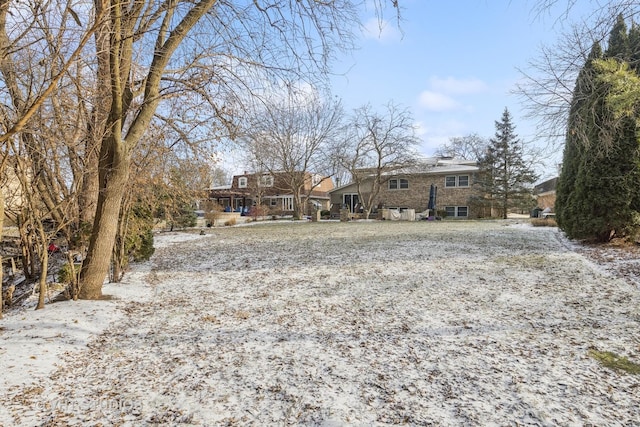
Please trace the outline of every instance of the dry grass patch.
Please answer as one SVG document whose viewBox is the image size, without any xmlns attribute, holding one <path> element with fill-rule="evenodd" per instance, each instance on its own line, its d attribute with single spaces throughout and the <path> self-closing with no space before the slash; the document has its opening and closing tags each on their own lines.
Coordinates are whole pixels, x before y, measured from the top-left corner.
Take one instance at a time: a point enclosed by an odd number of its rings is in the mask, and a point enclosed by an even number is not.
<svg viewBox="0 0 640 427">
<path fill-rule="evenodd" d="M 555 219 L 553 218 L 536 218 L 531 220 L 531 224 L 535 227 L 557 227 L 557 223 Z"/>
</svg>

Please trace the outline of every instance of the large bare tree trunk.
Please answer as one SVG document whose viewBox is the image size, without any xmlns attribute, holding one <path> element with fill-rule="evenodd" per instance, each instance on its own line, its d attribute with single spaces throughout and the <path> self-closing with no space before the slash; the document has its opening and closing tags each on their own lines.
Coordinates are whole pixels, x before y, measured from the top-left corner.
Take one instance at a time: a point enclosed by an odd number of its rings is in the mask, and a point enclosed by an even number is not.
<svg viewBox="0 0 640 427">
<path fill-rule="evenodd" d="M 99 189 L 99 174 L 98 170 L 100 143 L 106 135 L 106 126 L 109 114 L 109 107 L 111 103 L 111 91 L 109 85 L 100 83 L 110 81 L 109 52 L 110 30 L 110 20 L 105 19 L 100 23 L 94 35 L 97 54 L 97 67 L 96 100 L 93 104 L 88 121 L 88 130 L 85 145 L 85 152 L 84 159 L 85 165 L 79 199 L 79 215 L 80 225 L 87 224 L 92 224 L 95 216 Z M 96 8 L 99 15 L 104 15 L 106 6 L 101 2 L 95 1 Z"/>
<path fill-rule="evenodd" d="M 80 286 L 79 299 L 100 299 L 102 295 L 102 286 L 109 270 L 118 223 L 120 208 L 129 174 L 129 156 L 122 144 L 117 142 L 115 137 L 111 136 L 103 145 L 99 170 L 100 182 L 100 190 L 98 198 L 95 218 L 87 255 L 82 268 L 80 278 Z"/>
<path fill-rule="evenodd" d="M 116 237 L 120 210 L 128 179 L 131 155 L 130 151 L 140 140 L 147 130 L 160 101 L 160 81 L 172 55 L 193 27 L 213 6 L 218 0 L 201 0 L 195 3 L 172 30 L 169 25 L 174 17 L 174 6 L 169 7 L 161 20 L 160 30 L 157 35 L 155 53 L 144 84 L 144 99 L 126 130 L 124 123 L 131 108 L 132 94 L 131 69 L 135 54 L 133 46 L 138 19 L 143 12 L 141 3 L 126 10 L 127 4 L 112 0 L 95 0 L 97 12 L 110 10 L 110 26 L 101 26 L 100 31 L 109 31 L 108 57 L 109 81 L 101 83 L 108 85 L 110 91 L 109 112 L 107 123 L 108 134 L 102 138 L 99 162 L 99 191 L 94 222 L 88 250 L 81 272 L 79 299 L 100 299 L 102 295 L 102 285 L 108 273 Z M 106 55 L 97 58 L 106 67 L 103 61 L 107 60 Z"/>
<path fill-rule="evenodd" d="M 2 242 L 3 237 L 4 215 L 5 217 L 4 208 L 4 194 L 0 188 L 0 242 Z M 0 252 L 0 319 L 2 319 L 3 315 L 4 302 L 3 299 L 4 296 L 2 287 L 3 279 L 2 257 Z M 4 169 L 4 161 L 0 163 L 0 175 Z"/>
</svg>

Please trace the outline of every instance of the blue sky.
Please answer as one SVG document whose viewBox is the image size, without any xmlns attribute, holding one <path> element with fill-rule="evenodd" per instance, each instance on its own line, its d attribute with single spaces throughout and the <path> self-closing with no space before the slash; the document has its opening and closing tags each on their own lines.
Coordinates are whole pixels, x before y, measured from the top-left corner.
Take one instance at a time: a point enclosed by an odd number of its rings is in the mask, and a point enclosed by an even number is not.
<svg viewBox="0 0 640 427">
<path fill-rule="evenodd" d="M 402 0 L 403 9 L 402 34 L 394 22 L 388 23 L 380 35 L 371 9 L 371 16 L 363 18 L 373 29 L 362 34 L 359 50 L 343 56 L 335 63 L 334 71 L 339 74 L 332 79 L 333 94 L 341 98 L 346 108 L 350 110 L 369 103 L 376 108 L 392 101 L 410 109 L 419 128 L 423 154 L 431 155 L 438 146 L 453 137 L 475 133 L 488 138 L 495 134 L 495 121 L 499 120 L 505 107 L 511 112 L 518 135 L 526 141 L 547 146 L 547 141 L 536 141 L 534 137 L 534 122 L 524 118 L 524 112 L 519 98 L 511 92 L 522 77 L 517 68 L 526 70 L 528 62 L 536 56 L 542 44 L 553 44 L 567 22 L 558 22 L 558 9 L 539 17 L 532 11 L 535 2 L 520 0 L 464 0 L 448 1 Z M 554 162 L 561 158 L 561 146 L 556 146 L 557 155 L 542 173 L 546 175 L 555 173 Z M 578 16 L 580 10 L 574 9 L 571 14 Z"/>
</svg>

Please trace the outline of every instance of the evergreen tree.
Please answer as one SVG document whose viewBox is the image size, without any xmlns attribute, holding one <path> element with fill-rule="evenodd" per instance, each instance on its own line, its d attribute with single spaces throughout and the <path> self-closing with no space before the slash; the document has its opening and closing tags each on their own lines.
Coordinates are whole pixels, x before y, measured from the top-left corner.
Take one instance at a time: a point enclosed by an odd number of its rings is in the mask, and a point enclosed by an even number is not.
<svg viewBox="0 0 640 427">
<path fill-rule="evenodd" d="M 571 218 L 575 218 L 578 203 L 575 197 L 575 182 L 586 144 L 587 123 L 590 117 L 589 108 L 590 104 L 589 100 L 594 90 L 593 85 L 594 76 L 593 61 L 602 58 L 603 53 L 599 43 L 595 42 L 584 66 L 577 77 L 569 116 L 561 170 L 557 184 L 555 208 L 557 224 L 568 234 L 572 234 L 571 229 L 572 225 Z"/>
<path fill-rule="evenodd" d="M 637 184 L 640 177 L 640 157 L 634 113 L 619 114 L 611 104 L 612 81 L 610 76 L 618 67 L 617 63 L 632 60 L 629 50 L 629 40 L 623 20 L 619 17 L 611 32 L 605 56 L 615 67 L 611 70 L 597 65 L 603 62 L 598 57 L 599 48 L 595 45 L 577 80 L 568 125 L 562 172 L 558 184 L 556 205 L 558 224 L 569 237 L 602 241 L 607 241 L 614 236 L 626 236 L 635 234 L 640 197 Z M 632 40 L 636 38 L 635 29 Z"/>
<path fill-rule="evenodd" d="M 637 72 L 640 67 L 640 26 L 633 22 L 629 31 L 628 41 L 629 45 L 629 62 L 632 68 Z"/>
<path fill-rule="evenodd" d="M 629 61 L 631 55 L 629 37 L 626 24 L 623 16 L 619 14 L 615 23 L 609 35 L 608 46 L 604 56 L 607 58 L 614 58 L 623 61 Z"/>
<path fill-rule="evenodd" d="M 507 218 L 508 210 L 513 207 L 520 207 L 532 198 L 532 188 L 537 176 L 530 166 L 528 166 L 524 158 L 524 146 L 515 132 L 515 127 L 512 123 L 509 111 L 505 108 L 501 120 L 495 122 L 496 130 L 494 138 L 490 139 L 487 153 L 480 163 L 483 173 L 478 183 L 486 201 L 490 204 L 491 208 L 499 210 L 503 218 Z"/>
</svg>

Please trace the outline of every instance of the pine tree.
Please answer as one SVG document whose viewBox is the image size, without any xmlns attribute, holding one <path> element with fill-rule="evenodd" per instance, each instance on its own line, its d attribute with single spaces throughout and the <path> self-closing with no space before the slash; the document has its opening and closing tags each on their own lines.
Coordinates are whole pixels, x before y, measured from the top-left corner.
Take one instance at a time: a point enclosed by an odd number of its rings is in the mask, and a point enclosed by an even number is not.
<svg viewBox="0 0 640 427">
<path fill-rule="evenodd" d="M 524 156 L 524 146 L 515 132 L 515 127 L 512 123 L 511 116 L 506 107 L 500 120 L 495 122 L 496 130 L 495 136 L 491 139 L 487 153 L 480 163 L 483 173 L 478 183 L 486 201 L 490 204 L 492 209 L 498 209 L 505 220 L 509 209 L 527 203 L 532 198 L 532 188 L 537 176 L 531 167 L 527 165 Z"/>
</svg>

